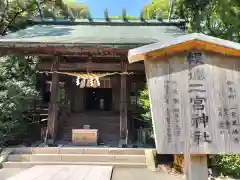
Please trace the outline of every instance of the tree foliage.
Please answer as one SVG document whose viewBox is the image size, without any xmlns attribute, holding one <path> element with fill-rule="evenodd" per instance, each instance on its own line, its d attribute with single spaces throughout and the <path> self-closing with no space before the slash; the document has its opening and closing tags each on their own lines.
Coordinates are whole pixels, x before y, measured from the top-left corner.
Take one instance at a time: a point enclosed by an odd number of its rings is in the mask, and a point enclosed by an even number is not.
<svg viewBox="0 0 240 180">
<path fill-rule="evenodd" d="M 187 23 L 189 32 L 199 32 L 213 36 L 221 38 L 239 42 L 240 40 L 240 1 L 236 0 L 202 0 L 175 0 L 172 18 L 177 19 L 185 19 Z M 169 0 L 152 0 L 152 2 L 144 7 L 144 17 L 152 19 L 156 17 L 157 12 L 162 11 L 162 16 L 166 19 L 168 15 L 169 11 Z"/>
<path fill-rule="evenodd" d="M 38 97 L 38 93 L 35 88 L 36 84 L 36 59 L 32 57 L 25 57 L 7 56 L 0 58 L 0 145 L 4 144 L 7 141 L 19 138 L 21 134 L 26 133 L 27 123 L 26 125 L 27 120 L 23 113 L 31 107 L 32 107 L 34 101 Z"/>
<path fill-rule="evenodd" d="M 138 18 L 136 16 L 126 15 L 126 19 L 129 20 L 135 20 Z M 123 19 L 122 15 L 118 16 L 110 16 L 110 19 Z"/>
<path fill-rule="evenodd" d="M 152 126 L 152 122 L 150 108 L 150 103 L 149 98 L 148 91 L 149 90 L 145 89 L 144 90 L 140 92 L 139 103 L 141 106 L 143 110 L 142 117 L 145 122 L 146 122 L 151 126 Z"/>
<path fill-rule="evenodd" d="M 169 8 L 169 0 L 152 0 L 152 2 L 148 4 L 144 7 L 143 16 L 146 19 L 155 19 L 157 15 L 159 12 L 160 10 L 162 13 L 162 17 L 163 19 L 167 19 L 168 18 Z"/>
<path fill-rule="evenodd" d="M 182 13 L 179 13 L 180 17 L 181 17 L 189 21 L 189 31 L 194 32 L 200 32 L 211 35 L 217 37 L 234 41 L 239 41 L 240 23 L 239 21 L 240 5 L 239 1 L 233 0 L 226 1 L 224 0 L 207 0 L 203 1 L 199 0 L 197 2 L 192 0 L 182 0 L 177 7 Z"/>
<path fill-rule="evenodd" d="M 215 155 L 210 157 L 211 159 L 213 169 L 220 174 L 224 175 L 225 176 L 231 176 L 235 178 L 240 178 L 240 156 L 238 155 Z"/>
<path fill-rule="evenodd" d="M 29 19 L 39 16 L 39 9 L 36 0 L 1 0 L 0 3 L 0 32 L 1 36 L 6 34 L 8 30 L 15 31 L 13 30 L 18 30 L 25 27 L 27 25 L 26 20 Z M 85 5 L 81 4 L 71 1 L 58 0 L 54 1 L 50 0 L 38 0 L 41 7 L 42 7 L 44 15 L 47 18 L 53 18 L 53 19 L 65 17 L 66 18 L 72 18 L 69 16 L 73 16 L 76 18 L 86 18 L 88 13 L 88 7 Z"/>
<path fill-rule="evenodd" d="M 64 2 L 67 6 L 72 12 L 75 18 L 79 18 L 79 19 L 83 18 L 87 18 L 89 13 L 89 9 L 88 6 L 80 3 L 78 3 L 75 1 L 65 0 Z"/>
</svg>

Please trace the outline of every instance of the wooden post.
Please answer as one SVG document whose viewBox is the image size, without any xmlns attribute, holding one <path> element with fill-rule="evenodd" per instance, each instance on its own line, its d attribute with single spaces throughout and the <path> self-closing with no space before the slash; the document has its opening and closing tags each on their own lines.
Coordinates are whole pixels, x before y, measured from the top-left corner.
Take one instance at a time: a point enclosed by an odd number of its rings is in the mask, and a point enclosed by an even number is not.
<svg viewBox="0 0 240 180">
<path fill-rule="evenodd" d="M 125 143 L 126 145 L 127 143 L 127 135 L 128 131 L 127 122 L 127 85 L 127 76 L 126 74 L 122 74 L 121 77 L 121 92 L 120 109 L 120 140 L 123 141 L 124 139 Z M 127 72 L 127 64 L 125 63 L 123 63 L 123 72 Z"/>
<path fill-rule="evenodd" d="M 187 169 L 185 169 L 185 174 L 186 180 L 207 180 L 208 178 L 208 172 L 207 159 L 207 155 L 192 155 L 190 158 L 190 163 L 187 165 L 191 165 L 187 167 L 189 168 Z M 185 164 L 185 161 L 184 162 Z"/>
<path fill-rule="evenodd" d="M 57 56 L 52 66 L 52 76 L 51 93 L 51 98 L 49 106 L 48 123 L 48 134 L 53 141 L 57 140 L 56 139 L 57 131 L 58 125 L 57 127 L 58 113 L 58 101 L 57 103 L 58 95 L 58 84 L 59 86 L 58 79 L 59 81 L 58 73 L 56 73 L 58 69 L 58 63 L 59 65 L 58 58 Z"/>
</svg>

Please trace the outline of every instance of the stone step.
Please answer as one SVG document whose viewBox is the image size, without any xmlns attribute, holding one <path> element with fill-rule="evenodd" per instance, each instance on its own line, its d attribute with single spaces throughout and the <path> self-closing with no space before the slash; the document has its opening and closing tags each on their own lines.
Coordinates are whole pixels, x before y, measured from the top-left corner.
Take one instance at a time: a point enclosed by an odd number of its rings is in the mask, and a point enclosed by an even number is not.
<svg viewBox="0 0 240 180">
<path fill-rule="evenodd" d="M 114 128 L 110 130 L 106 131 L 102 130 L 104 129 L 95 128 L 91 128 L 94 129 L 98 129 L 99 135 L 110 134 L 117 134 L 117 131 L 118 133 L 120 128 L 115 128 L 114 130 Z M 72 134 L 72 130 L 75 129 L 81 129 L 83 128 L 78 128 L 74 127 L 76 128 L 67 129 L 63 129 L 63 132 L 66 133 Z"/>
<path fill-rule="evenodd" d="M 90 119 L 67 119 L 63 122 L 68 123 L 72 123 L 70 122 L 74 123 L 85 122 L 83 123 L 92 122 L 97 122 L 95 121 L 100 122 L 109 122 L 112 123 L 121 121 L 118 119 L 92 119 L 88 118 Z"/>
<path fill-rule="evenodd" d="M 85 121 L 89 120 L 91 121 L 93 119 L 99 119 L 109 121 L 110 119 L 110 121 L 112 120 L 116 121 L 114 120 L 118 120 L 121 118 L 118 116 L 93 116 L 85 117 L 81 116 L 77 116 L 75 117 L 69 117 L 68 120 L 71 121 L 79 121 L 84 120 L 82 121 L 86 120 Z"/>
<path fill-rule="evenodd" d="M 118 167 L 129 168 L 127 167 L 136 168 L 146 168 L 146 164 L 144 163 L 131 163 L 113 162 L 5 162 L 1 165 L 3 165 L 3 168 L 29 168 L 38 165 L 93 165 L 110 166 Z"/>
<path fill-rule="evenodd" d="M 92 117 L 84 118 L 80 117 L 74 118 L 69 118 L 64 121 L 67 122 L 78 122 L 82 121 L 84 122 L 88 121 L 93 122 L 95 120 L 99 120 L 108 122 L 112 122 L 119 121 L 120 118 L 119 117 L 115 118 L 111 117 L 102 117 L 98 116 L 100 117 Z"/>
<path fill-rule="evenodd" d="M 11 155 L 8 157 L 8 161 L 11 162 L 24 162 L 28 161 L 33 162 L 115 162 L 120 163 L 118 162 L 127 163 L 146 163 L 146 160 L 144 155 L 115 155 L 103 154 L 99 155 L 95 154 L 14 154 L 16 155 Z"/>
<path fill-rule="evenodd" d="M 93 116 L 79 116 L 69 117 L 70 120 L 86 120 L 94 118 L 99 119 L 100 119 L 113 120 L 111 119 L 115 120 L 120 118 L 120 116 L 100 116 L 102 115 L 96 116 L 97 115 Z"/>
<path fill-rule="evenodd" d="M 78 125 L 78 126 L 82 124 L 86 124 L 99 125 L 103 126 L 107 123 L 107 124 L 118 125 L 119 125 L 119 122 L 118 121 L 116 122 L 104 122 L 104 124 L 102 124 L 99 122 L 84 122 L 80 121 L 82 122 L 65 122 L 64 124 L 69 126 L 72 125 Z"/>
<path fill-rule="evenodd" d="M 12 154 L 99 154 L 97 155 L 102 154 L 121 155 L 145 155 L 145 149 L 141 148 L 106 148 L 78 147 L 31 147 L 24 147 L 22 148 L 9 148 L 12 152 Z"/>
<path fill-rule="evenodd" d="M 111 132 L 112 131 L 108 132 L 104 132 L 98 131 L 98 136 L 106 138 L 111 137 L 119 137 L 120 135 L 119 134 L 121 133 L 116 133 L 119 131 Z M 62 131 L 62 136 L 66 136 L 64 135 L 71 137 L 72 135 L 72 131 Z"/>
<path fill-rule="evenodd" d="M 96 129 L 104 131 L 105 130 L 106 132 L 106 126 L 109 127 L 111 127 L 111 129 L 107 129 L 107 131 L 112 131 L 113 129 L 118 130 L 120 129 L 120 125 L 118 124 L 114 124 L 106 123 L 104 127 L 104 125 L 94 125 L 90 123 L 81 123 L 83 124 L 69 125 L 64 124 L 63 130 L 67 130 L 78 129 L 82 129 L 84 125 L 90 125 L 91 129 Z"/>
<path fill-rule="evenodd" d="M 81 125 L 75 126 L 67 126 L 63 125 L 66 126 L 62 129 L 64 130 L 71 131 L 69 130 L 76 129 L 82 129 L 84 125 L 79 126 Z M 120 126 L 118 125 L 114 126 L 116 125 L 112 125 L 106 124 L 110 127 L 112 128 L 110 129 L 108 129 L 107 132 L 109 131 L 118 130 L 120 129 Z M 103 131 L 105 130 L 106 132 L 106 125 L 105 127 L 93 126 L 90 124 L 91 129 L 97 129 Z"/>
<path fill-rule="evenodd" d="M 84 125 L 98 126 L 102 127 L 106 127 L 106 124 L 108 124 L 116 127 L 121 125 L 119 125 L 119 122 L 104 122 L 104 124 L 102 124 L 94 122 L 95 123 L 87 122 L 76 122 L 78 123 L 74 122 L 75 123 L 67 122 L 69 123 L 64 123 L 65 126 L 63 127 L 74 127 L 72 126 L 76 127 L 74 126 L 81 127 Z"/>
<path fill-rule="evenodd" d="M 105 144 L 107 142 L 113 142 L 114 141 L 119 142 L 120 137 L 119 139 L 119 137 L 109 138 L 106 136 L 99 136 L 99 142 L 103 142 L 104 140 Z M 71 141 L 72 143 L 72 135 L 70 134 L 66 134 L 68 133 L 64 134 L 61 138 L 62 140 L 67 141 Z"/>
<path fill-rule="evenodd" d="M 120 121 L 119 119 L 87 119 L 86 120 L 82 119 L 75 119 L 73 120 L 67 119 L 63 122 L 66 123 L 82 123 L 80 122 L 85 123 L 90 123 L 88 122 L 92 123 L 96 123 L 96 120 L 98 121 L 97 122 L 116 123 Z"/>
</svg>

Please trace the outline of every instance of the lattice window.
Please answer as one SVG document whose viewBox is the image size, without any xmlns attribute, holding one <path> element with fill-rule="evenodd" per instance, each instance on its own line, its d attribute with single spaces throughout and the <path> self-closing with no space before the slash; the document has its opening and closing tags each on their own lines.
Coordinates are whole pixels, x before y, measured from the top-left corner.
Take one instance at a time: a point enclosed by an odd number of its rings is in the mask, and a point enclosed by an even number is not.
<svg viewBox="0 0 240 180">
<path fill-rule="evenodd" d="M 64 86 L 65 86 L 65 82 L 59 82 L 58 98 L 58 101 L 65 101 L 66 99 L 66 94 Z M 51 83 L 51 81 L 46 81 L 46 92 L 51 92 L 52 81 Z"/>
<path fill-rule="evenodd" d="M 100 88 L 111 88 L 111 82 L 110 78 L 101 78 L 100 81 Z"/>
<path fill-rule="evenodd" d="M 132 83 L 131 86 L 131 92 L 136 92 L 136 83 Z"/>
<path fill-rule="evenodd" d="M 46 81 L 46 90 L 47 92 L 51 92 L 51 90 L 52 82 L 50 81 Z M 59 86 L 60 88 L 64 88 L 65 82 L 59 82 Z"/>
</svg>

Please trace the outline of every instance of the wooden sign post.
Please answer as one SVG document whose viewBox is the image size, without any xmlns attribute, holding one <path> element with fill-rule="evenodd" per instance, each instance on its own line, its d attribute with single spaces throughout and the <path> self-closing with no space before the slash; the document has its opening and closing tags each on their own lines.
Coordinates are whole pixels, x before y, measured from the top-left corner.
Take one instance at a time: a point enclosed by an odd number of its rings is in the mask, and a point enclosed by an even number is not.
<svg viewBox="0 0 240 180">
<path fill-rule="evenodd" d="M 134 49 L 129 51 L 129 62 L 144 60 L 151 108 L 151 112 L 155 137 L 156 147 L 159 154 L 184 154 L 184 163 L 186 179 L 193 180 L 206 180 L 208 177 L 207 158 L 207 154 L 215 154 L 224 153 L 229 154 L 240 152 L 240 91 L 236 91 L 240 88 L 240 62 L 238 57 L 240 57 L 240 44 L 207 36 L 200 34 L 190 34 L 178 38 L 172 41 L 163 43 L 158 43 Z"/>
</svg>

